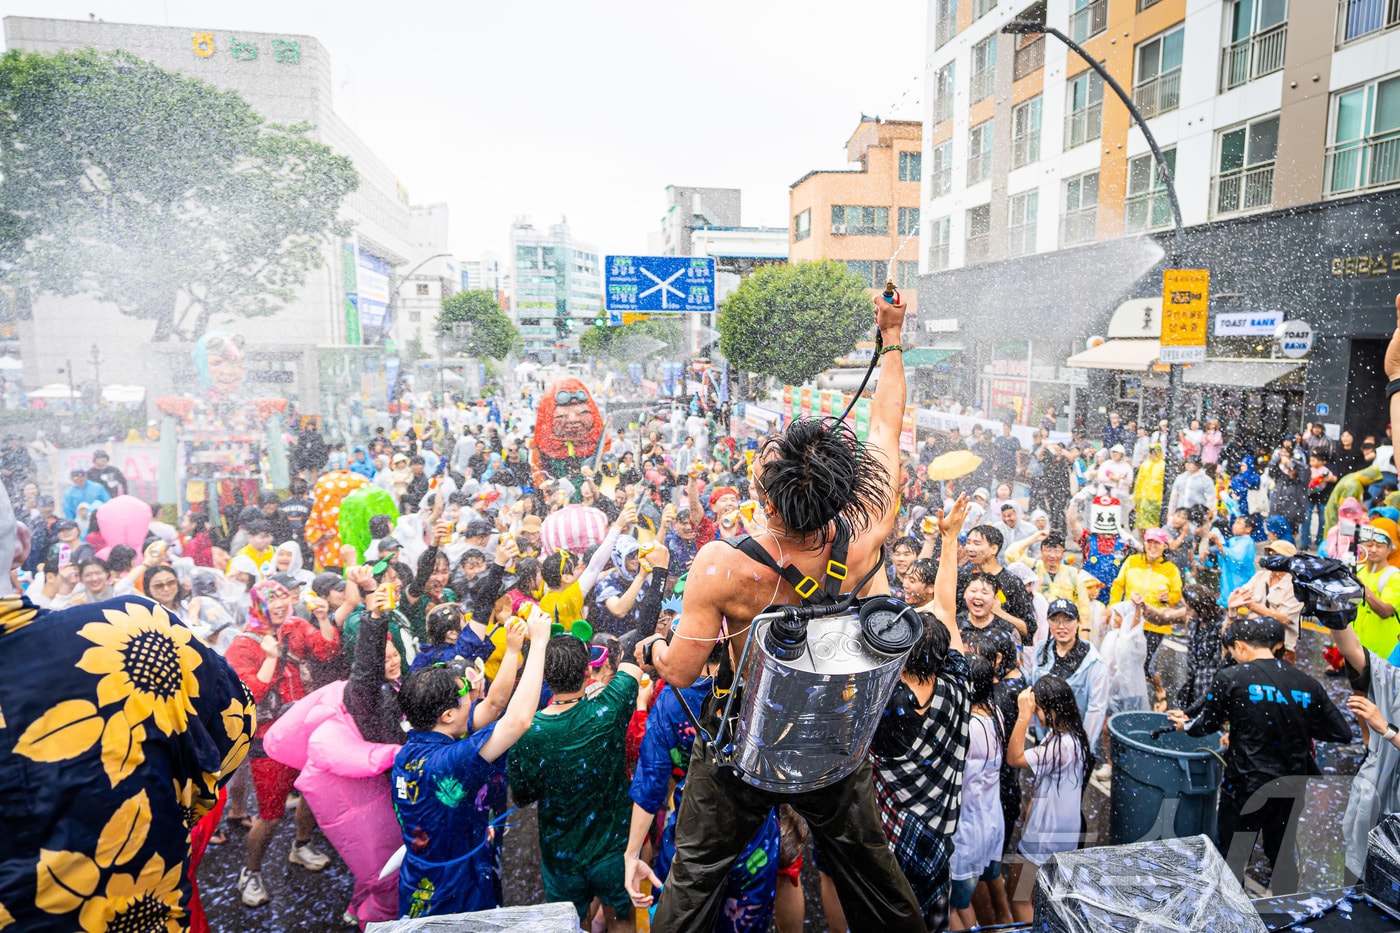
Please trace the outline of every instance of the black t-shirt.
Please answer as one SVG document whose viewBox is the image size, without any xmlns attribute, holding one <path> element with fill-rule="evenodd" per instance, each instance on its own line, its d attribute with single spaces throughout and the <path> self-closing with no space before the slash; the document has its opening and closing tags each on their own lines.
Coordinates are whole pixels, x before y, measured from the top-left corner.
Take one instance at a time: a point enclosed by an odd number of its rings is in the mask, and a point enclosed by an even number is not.
<svg viewBox="0 0 1400 933">
<path fill-rule="evenodd" d="M 292 497 L 281 501 L 279 505 L 279 513 L 293 528 L 297 537 L 300 539 L 313 504 L 311 500 L 303 498 Z"/>
<path fill-rule="evenodd" d="M 957 615 L 957 621 L 961 634 L 965 638 L 974 633 L 981 637 L 989 639 L 995 643 L 1002 658 L 1001 670 L 996 673 L 1003 677 L 1018 666 L 1018 653 L 1021 646 L 1020 636 L 1016 629 L 1004 620 L 994 616 L 985 627 L 980 627 L 972 623 L 968 614 L 964 612 Z"/>
<path fill-rule="evenodd" d="M 1033 642 L 1037 627 L 1034 603 L 1024 584 L 1003 567 L 994 577 L 999 591 L 1004 598 L 1004 608 L 1007 613 L 1016 617 L 1024 622 L 1027 628 L 1026 641 Z M 962 615 L 967 611 L 964 599 L 964 592 L 968 582 L 977 571 L 970 563 L 959 567 L 957 583 L 957 608 Z"/>
<path fill-rule="evenodd" d="M 1002 436 L 993 441 L 995 453 L 996 465 L 996 473 L 999 478 L 1015 474 L 1017 467 L 1017 456 L 1023 449 L 1019 441 L 1014 437 L 1008 437 Z"/>
<path fill-rule="evenodd" d="M 1250 794 L 1276 777 L 1318 774 L 1313 752 L 1313 741 L 1352 742 L 1351 727 L 1317 681 L 1283 661 L 1268 659 L 1240 664 L 1218 671 L 1202 712 L 1187 725 L 1190 735 L 1203 736 L 1229 725 L 1229 747 L 1224 781 L 1237 793 Z"/>
</svg>

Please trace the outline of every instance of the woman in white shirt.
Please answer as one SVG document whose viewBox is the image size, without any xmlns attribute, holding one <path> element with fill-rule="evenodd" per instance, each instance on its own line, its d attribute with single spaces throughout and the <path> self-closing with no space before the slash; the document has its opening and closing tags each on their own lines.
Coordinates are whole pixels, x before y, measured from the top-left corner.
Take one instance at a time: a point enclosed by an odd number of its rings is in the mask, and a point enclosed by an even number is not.
<svg viewBox="0 0 1400 933">
<path fill-rule="evenodd" d="M 962 801 L 958 827 L 953 836 L 950 866 L 950 930 L 967 930 L 980 925 L 1011 923 L 1011 913 L 1003 880 L 1001 860 L 1005 838 L 1005 828 L 1000 795 L 1000 775 L 1003 756 L 1003 724 L 992 699 L 995 676 L 993 663 L 977 654 L 969 656 L 969 680 L 971 687 L 971 716 L 962 790 Z M 987 886 L 988 906 L 987 916 L 979 918 L 973 907 L 974 894 L 983 881 Z"/>
</svg>

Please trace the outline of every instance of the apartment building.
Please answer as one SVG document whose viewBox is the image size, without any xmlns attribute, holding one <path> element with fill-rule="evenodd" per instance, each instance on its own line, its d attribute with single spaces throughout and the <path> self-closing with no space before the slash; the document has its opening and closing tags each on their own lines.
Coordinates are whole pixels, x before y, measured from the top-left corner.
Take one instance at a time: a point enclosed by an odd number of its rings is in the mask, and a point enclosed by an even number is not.
<svg viewBox="0 0 1400 933">
<path fill-rule="evenodd" d="M 1069 387 L 1091 387 L 1145 418 L 1165 405 L 1165 369 L 1141 346 L 1100 339 L 1127 326 L 1113 317 L 1130 300 L 1160 298 L 1161 271 L 1170 264 L 1212 271 L 1212 317 L 1246 313 L 1309 321 L 1317 340 L 1307 360 L 1275 360 L 1270 335 L 1212 333 L 1207 363 L 1186 369 L 1189 409 L 1280 426 L 1307 419 L 1369 428 L 1373 415 L 1363 403 L 1379 376 L 1378 353 L 1394 324 L 1392 275 L 1400 275 L 1394 215 L 1400 193 L 1400 7 L 1386 0 L 929 0 L 921 267 L 925 286 L 975 314 L 1007 348 L 940 318 L 936 335 L 956 334 L 970 358 L 964 392 L 986 396 L 987 369 L 999 369 L 998 354 L 1024 362 L 1026 397 L 1061 405 L 1074 401 Z M 1107 70 L 1131 97 L 1159 145 L 1179 198 L 1184 234 L 1178 249 L 1165 177 L 1128 110 L 1083 59 L 1054 36 L 1003 32 L 1010 20 L 1037 20 L 1064 32 Z M 1160 322 L 1133 331 L 1135 340 L 1157 340 Z"/>
<path fill-rule="evenodd" d="M 513 291 L 510 311 L 520 335 L 524 353 L 544 363 L 555 358 L 567 358 L 571 349 L 576 349 L 578 335 L 583 327 L 590 326 L 602 309 L 602 276 L 598 247 L 576 239 L 566 221 L 551 225 L 547 231 L 537 229 L 524 217 L 513 223 L 511 234 L 511 276 Z"/>
</svg>

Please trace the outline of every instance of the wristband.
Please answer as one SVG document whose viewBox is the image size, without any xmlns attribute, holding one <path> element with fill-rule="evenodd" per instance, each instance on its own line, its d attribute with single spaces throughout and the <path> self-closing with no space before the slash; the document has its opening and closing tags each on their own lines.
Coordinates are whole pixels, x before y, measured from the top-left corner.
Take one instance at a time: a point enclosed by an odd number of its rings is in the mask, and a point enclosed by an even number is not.
<svg viewBox="0 0 1400 933">
<path fill-rule="evenodd" d="M 1393 396 L 1398 393 L 1400 393 L 1400 379 L 1396 379 L 1389 382 L 1388 383 L 1385 390 L 1385 397 L 1387 401 Z"/>
<path fill-rule="evenodd" d="M 883 348 L 880 353 L 880 357 L 888 353 L 897 351 L 902 354 L 904 349 L 901 344 L 893 344 Z"/>
<path fill-rule="evenodd" d="M 653 654 L 653 650 L 658 641 L 654 640 L 649 642 L 642 648 L 642 659 L 644 667 L 654 667 Z"/>
<path fill-rule="evenodd" d="M 1382 736 L 1382 739 L 1389 741 L 1391 739 L 1398 733 L 1400 733 L 1400 727 L 1388 722 L 1386 724 L 1387 728 L 1385 732 Z"/>
</svg>

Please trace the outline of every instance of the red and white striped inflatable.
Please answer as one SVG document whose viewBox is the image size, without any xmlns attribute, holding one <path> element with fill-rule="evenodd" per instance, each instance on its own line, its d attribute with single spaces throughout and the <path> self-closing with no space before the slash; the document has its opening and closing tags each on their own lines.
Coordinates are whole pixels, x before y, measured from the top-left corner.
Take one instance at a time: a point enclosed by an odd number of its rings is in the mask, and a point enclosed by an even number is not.
<svg viewBox="0 0 1400 933">
<path fill-rule="evenodd" d="M 580 555 L 590 547 L 601 542 L 607 534 L 608 521 L 604 513 L 596 508 L 580 505 L 570 505 L 552 514 L 544 521 L 541 532 L 544 554 L 563 548 Z"/>
</svg>

